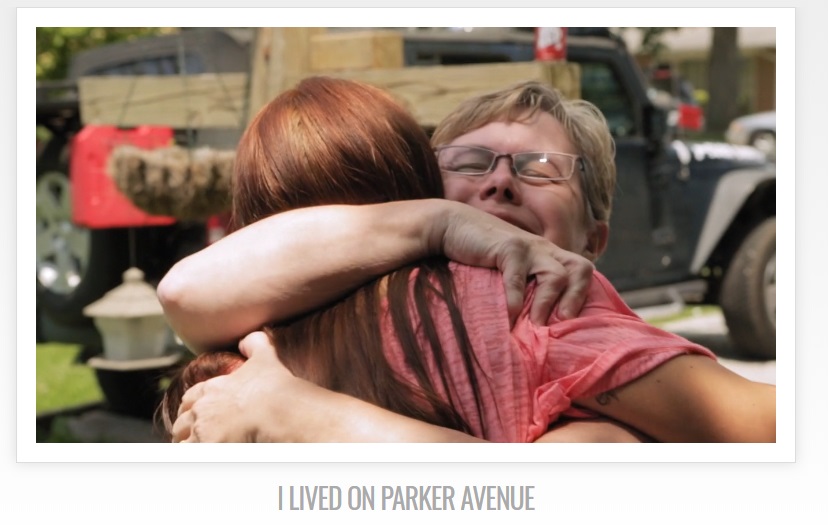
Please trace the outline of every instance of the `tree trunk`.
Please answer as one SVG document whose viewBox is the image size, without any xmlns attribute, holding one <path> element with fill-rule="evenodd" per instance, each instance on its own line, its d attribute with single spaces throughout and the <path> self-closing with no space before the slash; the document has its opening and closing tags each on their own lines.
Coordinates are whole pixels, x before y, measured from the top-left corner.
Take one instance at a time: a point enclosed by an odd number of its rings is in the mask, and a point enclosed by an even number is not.
<svg viewBox="0 0 828 525">
<path fill-rule="evenodd" d="M 739 105 L 741 62 L 737 40 L 738 28 L 732 27 L 714 27 L 713 31 L 712 44 L 710 53 L 708 87 L 709 85 L 709 100 L 706 112 L 706 127 L 708 131 L 717 132 L 723 132 L 731 120 L 739 115 Z"/>
</svg>

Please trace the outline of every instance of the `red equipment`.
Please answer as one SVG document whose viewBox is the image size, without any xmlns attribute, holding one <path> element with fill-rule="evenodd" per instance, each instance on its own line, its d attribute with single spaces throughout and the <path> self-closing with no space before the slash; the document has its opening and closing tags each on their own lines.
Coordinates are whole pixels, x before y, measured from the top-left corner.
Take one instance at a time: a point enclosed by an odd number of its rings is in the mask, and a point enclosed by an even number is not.
<svg viewBox="0 0 828 525">
<path fill-rule="evenodd" d="M 134 206 L 130 200 L 119 191 L 108 171 L 108 162 L 110 154 L 115 147 L 126 144 L 148 149 L 167 147 L 173 144 L 173 129 L 166 127 L 142 126 L 132 129 L 122 129 L 112 126 L 88 125 L 79 131 L 72 141 L 72 153 L 70 161 L 70 173 L 73 220 L 76 224 L 90 228 L 109 228 L 169 225 L 175 223 L 176 218 L 150 215 Z"/>
</svg>

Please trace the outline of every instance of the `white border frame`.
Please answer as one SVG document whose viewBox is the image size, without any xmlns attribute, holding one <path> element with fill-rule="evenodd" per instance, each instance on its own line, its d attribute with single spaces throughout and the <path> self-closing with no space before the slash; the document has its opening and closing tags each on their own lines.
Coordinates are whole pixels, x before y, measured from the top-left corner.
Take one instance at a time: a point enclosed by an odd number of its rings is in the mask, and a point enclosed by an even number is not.
<svg viewBox="0 0 828 525">
<path fill-rule="evenodd" d="M 789 462 L 795 459 L 794 352 L 781 352 L 777 367 L 778 443 L 743 445 L 562 445 L 540 449 L 523 445 L 488 445 L 486 452 L 470 445 L 325 445 L 321 444 L 237 445 L 178 447 L 167 445 L 100 444 L 36 444 L 34 436 L 34 354 L 31 350 L 34 327 L 35 296 L 28 271 L 34 264 L 34 238 L 30 233 L 30 215 L 34 207 L 34 188 L 22 174 L 34 172 L 30 143 L 20 139 L 17 146 L 17 172 L 22 183 L 17 186 L 18 388 L 17 419 L 17 461 L 80 462 L 300 462 L 418 462 L 423 458 L 438 462 L 496 463 L 537 462 Z M 751 8 L 747 19 L 745 9 L 584 8 L 446 8 L 440 9 L 408 8 L 331 8 L 323 9 L 249 8 L 245 9 L 129 8 L 61 9 L 22 8 L 17 10 L 18 48 L 17 77 L 17 137 L 31 136 L 35 123 L 29 118 L 34 109 L 34 62 L 22 58 L 34 56 L 34 27 L 39 26 L 114 26 L 128 20 L 130 26 L 212 26 L 290 25 L 301 26 L 365 26 L 370 19 L 373 25 L 396 26 L 524 26 L 528 17 L 540 25 L 587 26 L 709 26 L 714 11 L 717 25 L 777 27 L 777 110 L 781 132 L 778 147 L 778 164 L 794 169 L 793 145 L 795 140 L 794 8 Z M 794 347 L 794 178 L 786 173 L 779 181 L 777 199 L 783 209 L 778 218 L 777 257 L 779 269 L 777 339 Z"/>
</svg>

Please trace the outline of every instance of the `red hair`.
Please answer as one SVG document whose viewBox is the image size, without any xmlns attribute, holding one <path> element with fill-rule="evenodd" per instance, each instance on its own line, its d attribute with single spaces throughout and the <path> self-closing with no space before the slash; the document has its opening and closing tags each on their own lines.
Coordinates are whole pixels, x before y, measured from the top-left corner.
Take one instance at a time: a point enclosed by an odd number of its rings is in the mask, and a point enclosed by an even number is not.
<svg viewBox="0 0 828 525">
<path fill-rule="evenodd" d="M 327 204 L 366 204 L 397 200 L 443 197 L 442 177 L 427 135 L 411 115 L 382 90 L 354 81 L 312 76 L 276 98 L 258 113 L 239 142 L 234 167 L 232 224 L 236 229 L 277 213 L 296 208 Z M 452 316 L 454 329 L 480 412 L 481 406 L 474 356 L 456 303 L 447 259 L 436 258 L 390 273 L 385 293 L 376 279 L 335 303 L 289 321 L 265 327 L 285 366 L 294 374 L 329 389 L 350 395 L 399 413 L 445 427 L 471 432 L 469 426 L 451 405 L 451 391 L 444 368 L 446 360 L 428 306 L 435 301 L 445 301 Z M 405 352 L 405 362 L 417 380 L 416 386 L 400 379 L 385 358 L 380 329 L 381 297 L 386 295 L 394 328 Z M 439 395 L 425 364 L 424 353 L 429 352 L 437 366 L 446 399 Z M 418 333 L 426 334 L 430 348 L 419 348 Z M 420 321 L 415 327 L 410 316 L 412 304 Z M 170 404 L 166 413 L 175 415 Z M 410 287 L 413 270 L 418 270 Z M 201 366 L 197 358 L 191 365 Z"/>
<path fill-rule="evenodd" d="M 167 435 L 171 437 L 172 426 L 177 418 L 182 399 L 186 391 L 196 384 L 217 376 L 229 374 L 244 363 L 246 358 L 237 352 L 223 351 L 218 351 L 201 354 L 181 367 L 173 376 L 171 381 L 165 392 L 163 400 L 159 407 L 157 417 L 160 421 Z"/>
<path fill-rule="evenodd" d="M 366 204 L 409 199 L 443 197 L 442 178 L 427 136 L 414 119 L 385 92 L 373 86 L 346 80 L 323 77 L 312 77 L 302 81 L 297 87 L 278 96 L 261 110 L 250 124 L 238 145 L 234 164 L 232 224 L 236 227 L 247 225 L 273 214 L 297 208 L 328 204 Z"/>
</svg>

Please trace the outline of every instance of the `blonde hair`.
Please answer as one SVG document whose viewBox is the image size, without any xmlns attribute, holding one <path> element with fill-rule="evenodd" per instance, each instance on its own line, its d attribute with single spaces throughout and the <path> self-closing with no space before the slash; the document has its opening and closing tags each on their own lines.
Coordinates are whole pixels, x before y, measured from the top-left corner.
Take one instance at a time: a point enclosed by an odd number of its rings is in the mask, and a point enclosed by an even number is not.
<svg viewBox="0 0 828 525">
<path fill-rule="evenodd" d="M 612 201 L 616 183 L 615 146 L 605 118 L 598 108 L 587 100 L 567 100 L 559 90 L 535 81 L 529 81 L 516 84 L 505 89 L 476 97 L 463 102 L 438 125 L 432 136 L 432 145 L 437 146 L 446 145 L 458 137 L 493 122 L 500 121 L 527 121 L 539 112 L 547 112 L 561 123 L 585 166 L 581 181 L 587 210 L 592 210 L 592 219 L 608 222 L 611 213 Z"/>
</svg>

